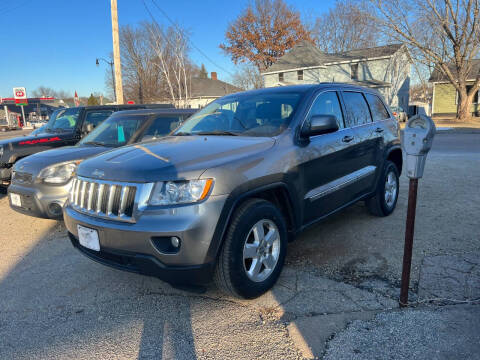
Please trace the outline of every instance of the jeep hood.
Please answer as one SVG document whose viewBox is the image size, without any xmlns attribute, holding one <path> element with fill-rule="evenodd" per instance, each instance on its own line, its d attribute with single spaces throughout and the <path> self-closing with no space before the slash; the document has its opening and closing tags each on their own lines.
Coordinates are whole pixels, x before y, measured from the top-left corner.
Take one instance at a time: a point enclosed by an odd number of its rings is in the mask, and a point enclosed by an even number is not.
<svg viewBox="0 0 480 360">
<path fill-rule="evenodd" d="M 273 146 L 275 142 L 274 138 L 256 137 L 208 136 L 171 136 L 152 142 L 136 144 L 114 150 L 84 161 L 79 167 L 77 173 L 81 176 L 93 178 L 100 178 L 105 180 L 129 182 L 152 182 L 165 180 L 198 178 L 206 169 L 227 163 L 265 151 Z"/>
</svg>

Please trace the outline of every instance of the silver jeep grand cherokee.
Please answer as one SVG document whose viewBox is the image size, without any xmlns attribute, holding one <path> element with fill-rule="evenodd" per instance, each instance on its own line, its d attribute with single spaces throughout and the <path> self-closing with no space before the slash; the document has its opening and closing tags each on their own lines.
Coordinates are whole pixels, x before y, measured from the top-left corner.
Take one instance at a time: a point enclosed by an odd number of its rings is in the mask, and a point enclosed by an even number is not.
<svg viewBox="0 0 480 360">
<path fill-rule="evenodd" d="M 208 281 L 213 276 L 218 286 L 232 295 L 247 298 L 259 296 L 273 286 L 281 271 L 286 253 L 287 241 L 311 224 L 359 200 L 365 200 L 368 208 L 374 215 L 387 216 L 394 210 L 397 200 L 402 162 L 397 123 L 378 93 L 370 89 L 332 83 L 264 89 L 228 95 L 215 101 L 194 115 L 169 136 L 156 141 L 121 148 L 87 160 L 79 165 L 70 196 L 64 211 L 64 218 L 73 245 L 93 260 L 121 269 L 156 276 L 172 283 Z"/>
</svg>

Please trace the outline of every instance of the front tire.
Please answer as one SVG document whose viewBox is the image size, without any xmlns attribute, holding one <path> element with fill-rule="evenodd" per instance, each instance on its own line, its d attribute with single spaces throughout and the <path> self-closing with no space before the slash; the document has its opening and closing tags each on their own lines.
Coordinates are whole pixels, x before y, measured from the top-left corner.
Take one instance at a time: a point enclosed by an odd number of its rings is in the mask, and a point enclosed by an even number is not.
<svg viewBox="0 0 480 360">
<path fill-rule="evenodd" d="M 390 215 L 394 211 L 398 199 L 399 187 L 399 173 L 396 166 L 393 162 L 386 160 L 383 171 L 378 183 L 376 191 L 374 196 L 366 200 L 366 204 L 367 208 L 372 215 L 382 217 Z"/>
<path fill-rule="evenodd" d="M 243 203 L 234 214 L 225 239 L 217 264 L 214 277 L 217 287 L 224 292 L 232 296 L 248 299 L 258 297 L 270 289 L 276 282 L 281 272 L 285 259 L 287 244 L 287 229 L 285 220 L 278 208 L 268 201 L 261 199 L 251 199 Z"/>
</svg>

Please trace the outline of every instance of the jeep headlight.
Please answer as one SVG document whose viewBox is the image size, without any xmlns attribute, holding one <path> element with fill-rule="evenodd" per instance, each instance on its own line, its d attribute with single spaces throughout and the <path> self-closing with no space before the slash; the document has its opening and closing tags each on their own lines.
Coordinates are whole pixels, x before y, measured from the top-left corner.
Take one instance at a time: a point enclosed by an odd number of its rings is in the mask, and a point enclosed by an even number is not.
<svg viewBox="0 0 480 360">
<path fill-rule="evenodd" d="M 47 167 L 42 170 L 38 176 L 42 180 L 47 183 L 56 184 L 62 184 L 66 183 L 70 180 L 74 173 L 79 162 L 80 161 L 74 161 L 72 162 L 57 164 Z"/>
<path fill-rule="evenodd" d="M 150 205 L 168 205 L 185 204 L 198 202 L 206 198 L 210 192 L 210 191 L 213 186 L 213 179 L 202 179 L 200 180 L 190 180 L 158 182 L 155 185 L 152 191 L 149 202 Z"/>
</svg>

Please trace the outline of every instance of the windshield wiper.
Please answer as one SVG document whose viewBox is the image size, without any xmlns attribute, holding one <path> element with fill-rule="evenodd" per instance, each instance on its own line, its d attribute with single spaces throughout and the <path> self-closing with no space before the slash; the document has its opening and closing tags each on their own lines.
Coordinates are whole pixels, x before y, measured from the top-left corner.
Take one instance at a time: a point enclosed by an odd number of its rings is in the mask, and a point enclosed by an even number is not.
<svg viewBox="0 0 480 360">
<path fill-rule="evenodd" d="M 192 134 L 188 132 L 180 132 L 172 134 L 174 136 L 191 136 Z"/>
<path fill-rule="evenodd" d="M 226 136 L 239 136 L 239 134 L 234 132 L 228 131 L 200 131 L 202 132 L 197 132 L 193 134 L 196 135 L 209 135 Z"/>
<path fill-rule="evenodd" d="M 86 145 L 101 146 L 108 146 L 107 144 L 100 142 L 92 141 L 88 141 L 90 142 L 85 142 L 82 144 Z"/>
</svg>

